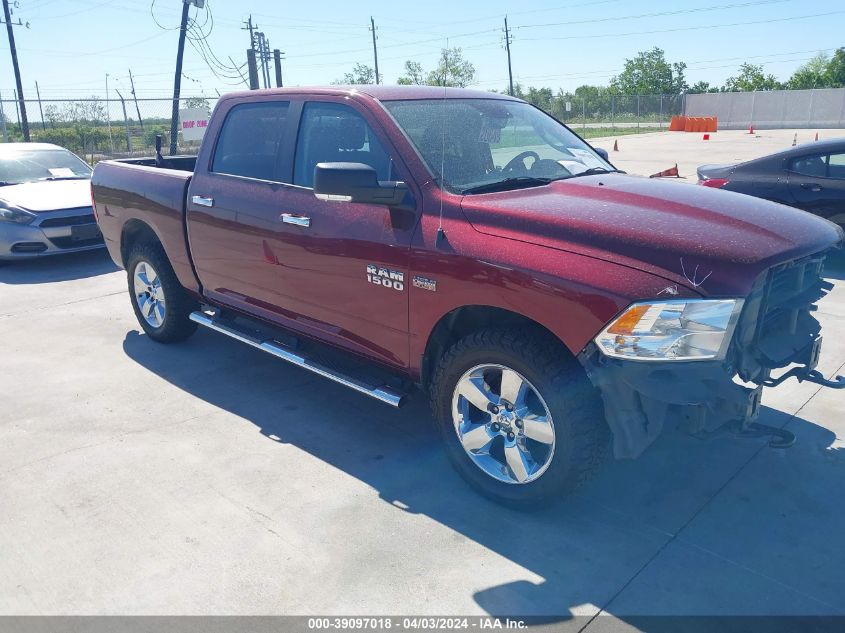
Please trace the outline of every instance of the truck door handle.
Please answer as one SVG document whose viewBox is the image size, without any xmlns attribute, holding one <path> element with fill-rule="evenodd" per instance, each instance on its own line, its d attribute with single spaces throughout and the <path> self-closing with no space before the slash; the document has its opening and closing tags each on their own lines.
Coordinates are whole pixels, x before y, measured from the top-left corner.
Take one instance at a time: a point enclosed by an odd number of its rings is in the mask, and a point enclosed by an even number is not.
<svg viewBox="0 0 845 633">
<path fill-rule="evenodd" d="M 283 223 L 286 223 L 306 228 L 311 226 L 310 225 L 311 220 L 310 217 L 302 216 L 289 213 L 282 213 L 280 217 Z"/>
<path fill-rule="evenodd" d="M 214 199 L 210 197 L 206 197 L 197 195 L 193 195 L 192 198 L 192 203 L 198 206 L 209 207 L 213 207 L 214 203 Z"/>
<path fill-rule="evenodd" d="M 816 183 L 801 183 L 800 186 L 804 189 L 809 190 L 814 192 L 818 192 L 822 190 L 822 186 Z"/>
</svg>

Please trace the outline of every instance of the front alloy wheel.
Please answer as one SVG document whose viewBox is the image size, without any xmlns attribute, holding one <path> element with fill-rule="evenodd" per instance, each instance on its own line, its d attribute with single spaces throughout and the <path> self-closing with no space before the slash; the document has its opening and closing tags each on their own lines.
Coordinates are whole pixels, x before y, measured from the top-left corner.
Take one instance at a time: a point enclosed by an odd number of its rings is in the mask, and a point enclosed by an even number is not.
<svg viewBox="0 0 845 633">
<path fill-rule="evenodd" d="M 455 387 L 452 402 L 452 417 L 455 431 L 464 450 L 478 468 L 496 480 L 509 484 L 527 484 L 539 478 L 551 464 L 555 448 L 555 432 L 551 414 L 548 407 L 536 388 L 523 376 L 513 369 L 497 364 L 484 364 L 471 368 L 460 378 Z"/>
</svg>

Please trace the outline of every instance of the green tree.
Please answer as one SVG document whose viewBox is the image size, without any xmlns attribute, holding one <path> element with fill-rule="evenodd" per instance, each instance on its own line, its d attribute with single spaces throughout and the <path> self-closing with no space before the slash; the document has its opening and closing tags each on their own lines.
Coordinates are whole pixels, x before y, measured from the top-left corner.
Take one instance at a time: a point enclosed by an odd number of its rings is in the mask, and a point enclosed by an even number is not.
<svg viewBox="0 0 845 633">
<path fill-rule="evenodd" d="M 756 65 L 745 62 L 741 65 L 736 76 L 729 77 L 725 82 L 723 90 L 727 92 L 752 91 L 774 90 L 783 88 L 783 85 L 771 74 L 766 75 L 764 74 L 762 65 Z"/>
<path fill-rule="evenodd" d="M 845 87 L 845 47 L 840 47 L 834 53 L 827 65 L 824 75 L 825 84 L 829 87 Z"/>
<path fill-rule="evenodd" d="M 719 92 L 719 89 L 716 87 L 712 87 L 709 82 L 703 81 L 699 81 L 694 84 L 690 86 L 687 92 L 692 94 L 701 93 Z"/>
<path fill-rule="evenodd" d="M 819 53 L 797 69 L 790 78 L 785 86 L 791 89 L 807 89 L 828 87 L 827 82 L 826 71 L 831 59 L 824 53 Z"/>
<path fill-rule="evenodd" d="M 371 66 L 364 64 L 356 63 L 352 71 L 344 74 L 342 78 L 333 82 L 334 84 L 349 85 L 364 85 L 376 83 L 375 72 Z"/>
<path fill-rule="evenodd" d="M 399 85 L 425 85 L 425 74 L 420 63 L 409 60 L 404 63 L 405 73 L 396 80 Z"/>
<path fill-rule="evenodd" d="M 429 72 L 426 78 L 426 84 L 431 85 L 457 87 L 465 87 L 471 83 L 475 77 L 475 69 L 472 63 L 464 59 L 460 47 L 442 49 L 437 68 Z"/>
<path fill-rule="evenodd" d="M 684 74 L 686 67 L 685 62 L 678 62 L 670 63 L 666 61 L 665 52 L 656 46 L 649 51 L 639 52 L 635 58 L 626 60 L 624 69 L 619 75 L 612 78 L 609 86 L 621 95 L 676 94 L 686 90 L 687 86 Z"/>
</svg>

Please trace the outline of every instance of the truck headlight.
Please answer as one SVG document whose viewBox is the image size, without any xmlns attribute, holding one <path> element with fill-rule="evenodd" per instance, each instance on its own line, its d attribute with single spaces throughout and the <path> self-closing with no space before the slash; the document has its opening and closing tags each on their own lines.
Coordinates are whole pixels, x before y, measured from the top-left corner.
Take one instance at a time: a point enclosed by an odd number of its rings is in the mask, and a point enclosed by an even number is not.
<svg viewBox="0 0 845 633">
<path fill-rule="evenodd" d="M 743 304 L 742 299 L 706 300 L 677 300 L 635 303 L 630 306 L 595 338 L 595 343 L 605 355 L 616 358 L 647 361 L 720 359 L 724 357 Z"/>
<path fill-rule="evenodd" d="M 36 217 L 36 215 L 13 205 L 0 201 L 0 221 L 12 222 L 20 224 L 30 224 Z"/>
</svg>

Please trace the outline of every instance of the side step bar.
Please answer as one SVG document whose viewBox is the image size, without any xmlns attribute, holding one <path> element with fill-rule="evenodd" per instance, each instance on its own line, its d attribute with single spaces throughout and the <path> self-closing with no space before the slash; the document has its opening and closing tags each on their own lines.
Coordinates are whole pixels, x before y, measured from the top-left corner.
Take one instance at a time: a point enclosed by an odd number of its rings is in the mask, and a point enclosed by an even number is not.
<svg viewBox="0 0 845 633">
<path fill-rule="evenodd" d="M 228 325 L 219 322 L 202 311 L 195 311 L 190 314 L 190 320 L 279 358 L 292 364 L 329 379 L 342 385 L 394 407 L 400 407 L 404 402 L 405 395 L 385 385 L 373 387 L 332 370 L 298 353 L 294 352 L 271 339 L 265 340 L 260 340 Z"/>
</svg>

